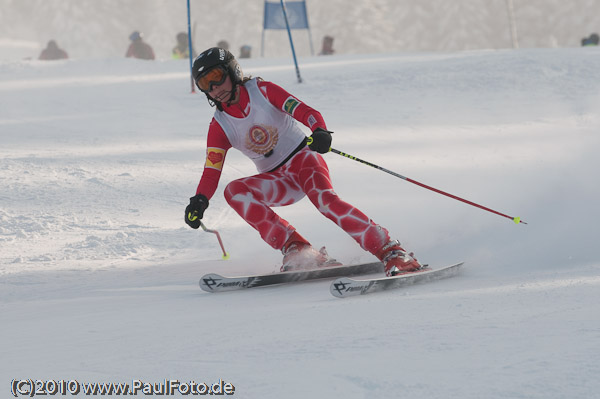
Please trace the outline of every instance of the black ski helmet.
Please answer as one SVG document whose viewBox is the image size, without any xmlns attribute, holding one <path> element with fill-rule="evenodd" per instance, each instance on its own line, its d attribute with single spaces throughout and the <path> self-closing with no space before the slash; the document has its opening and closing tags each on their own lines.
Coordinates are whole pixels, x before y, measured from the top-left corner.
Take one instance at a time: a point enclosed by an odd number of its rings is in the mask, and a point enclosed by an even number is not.
<svg viewBox="0 0 600 399">
<path fill-rule="evenodd" d="M 241 68 L 232 53 L 225 49 L 217 47 L 213 47 L 204 51 L 194 60 L 192 68 L 192 74 L 197 87 L 198 78 L 212 69 L 219 66 L 224 68 L 227 72 L 233 84 L 232 93 L 232 97 L 234 96 L 237 85 L 241 84 L 243 80 L 243 74 Z M 209 99 L 220 107 L 220 104 L 213 99 L 206 93 L 205 93 Z"/>
</svg>

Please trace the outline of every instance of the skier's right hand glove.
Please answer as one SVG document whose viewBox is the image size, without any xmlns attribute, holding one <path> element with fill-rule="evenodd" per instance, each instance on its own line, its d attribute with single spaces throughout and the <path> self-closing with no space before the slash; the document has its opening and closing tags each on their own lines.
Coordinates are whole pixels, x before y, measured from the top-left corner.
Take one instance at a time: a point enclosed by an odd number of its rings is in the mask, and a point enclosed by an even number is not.
<svg viewBox="0 0 600 399">
<path fill-rule="evenodd" d="M 209 204 L 208 198 L 202 194 L 198 194 L 195 196 L 190 198 L 190 204 L 186 207 L 185 212 L 185 222 L 192 228 L 197 230 L 200 226 L 200 222 L 203 216 L 204 211 L 205 211 Z"/>
<path fill-rule="evenodd" d="M 311 136 L 312 142 L 308 145 L 310 149 L 319 153 L 324 154 L 330 151 L 332 139 L 331 135 L 333 132 L 323 129 L 319 127 L 315 129 L 315 130 Z"/>
</svg>

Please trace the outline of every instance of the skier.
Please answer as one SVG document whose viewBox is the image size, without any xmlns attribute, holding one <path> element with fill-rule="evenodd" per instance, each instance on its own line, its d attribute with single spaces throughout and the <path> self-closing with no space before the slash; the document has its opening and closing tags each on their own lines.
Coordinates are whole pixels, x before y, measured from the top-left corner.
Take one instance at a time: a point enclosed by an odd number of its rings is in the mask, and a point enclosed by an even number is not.
<svg viewBox="0 0 600 399">
<path fill-rule="evenodd" d="M 219 182 L 227 151 L 233 146 L 255 162 L 259 174 L 232 181 L 225 187 L 224 195 L 227 202 L 243 219 L 259 232 L 265 242 L 284 255 L 281 271 L 308 269 L 340 264 L 328 256 L 324 247 L 318 251 L 287 222 L 276 214 L 270 207 L 291 205 L 306 196 L 320 212 L 344 230 L 365 250 L 371 253 L 384 263 L 386 276 L 391 276 L 421 269 L 419 262 L 402 248 L 397 240 L 391 240 L 387 230 L 376 224 L 360 211 L 339 198 L 333 189 L 327 164 L 320 154 L 329 153 L 332 137 L 321 114 L 275 84 L 258 78 L 244 77 L 237 61 L 230 52 L 222 48 L 214 47 L 203 52 L 194 61 L 192 71 L 197 87 L 207 96 L 210 105 L 217 108 L 208 130 L 206 159 L 203 173 L 196 191 L 185 211 L 185 221 L 190 227 L 197 229 Z M 312 130 L 309 140 L 297 125 L 297 120 Z"/>
</svg>

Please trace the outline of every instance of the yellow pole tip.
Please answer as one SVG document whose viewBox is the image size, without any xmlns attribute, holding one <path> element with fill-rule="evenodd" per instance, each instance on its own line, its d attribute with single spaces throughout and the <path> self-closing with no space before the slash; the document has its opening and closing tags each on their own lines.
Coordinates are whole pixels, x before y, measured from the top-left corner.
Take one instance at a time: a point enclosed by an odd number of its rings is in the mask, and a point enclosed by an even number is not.
<svg viewBox="0 0 600 399">
<path fill-rule="evenodd" d="M 515 224 L 519 224 L 521 220 L 520 217 L 514 217 L 513 220 L 515 223 Z"/>
<path fill-rule="evenodd" d="M 226 253 L 226 255 L 225 253 L 222 257 L 223 260 L 229 260 L 230 256 L 230 255 Z"/>
</svg>

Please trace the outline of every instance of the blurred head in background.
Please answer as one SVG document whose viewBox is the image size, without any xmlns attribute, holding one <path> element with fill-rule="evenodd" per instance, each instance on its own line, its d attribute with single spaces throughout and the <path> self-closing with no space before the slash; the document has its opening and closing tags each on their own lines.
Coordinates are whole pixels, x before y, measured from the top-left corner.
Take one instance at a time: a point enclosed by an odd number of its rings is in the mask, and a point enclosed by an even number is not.
<svg viewBox="0 0 600 399">
<path fill-rule="evenodd" d="M 592 33 L 589 37 L 585 38 L 584 37 L 581 41 L 582 46 L 598 46 L 600 39 L 599 35 L 596 33 Z"/>
<path fill-rule="evenodd" d="M 334 53 L 335 51 L 333 48 L 334 37 L 327 35 L 323 38 L 321 53 L 320 51 L 319 55 L 330 55 Z"/>
<path fill-rule="evenodd" d="M 40 54 L 38 59 L 43 60 L 52 60 L 67 59 L 68 57 L 67 53 L 64 50 L 60 49 L 55 40 L 50 40 L 47 44 L 47 46 Z"/>
<path fill-rule="evenodd" d="M 135 31 L 130 34 L 129 38 L 131 42 L 128 48 L 126 53 L 126 57 L 130 58 L 135 58 L 149 60 L 154 60 L 155 56 L 154 52 L 151 46 L 142 40 L 143 35 L 140 31 Z"/>
</svg>

